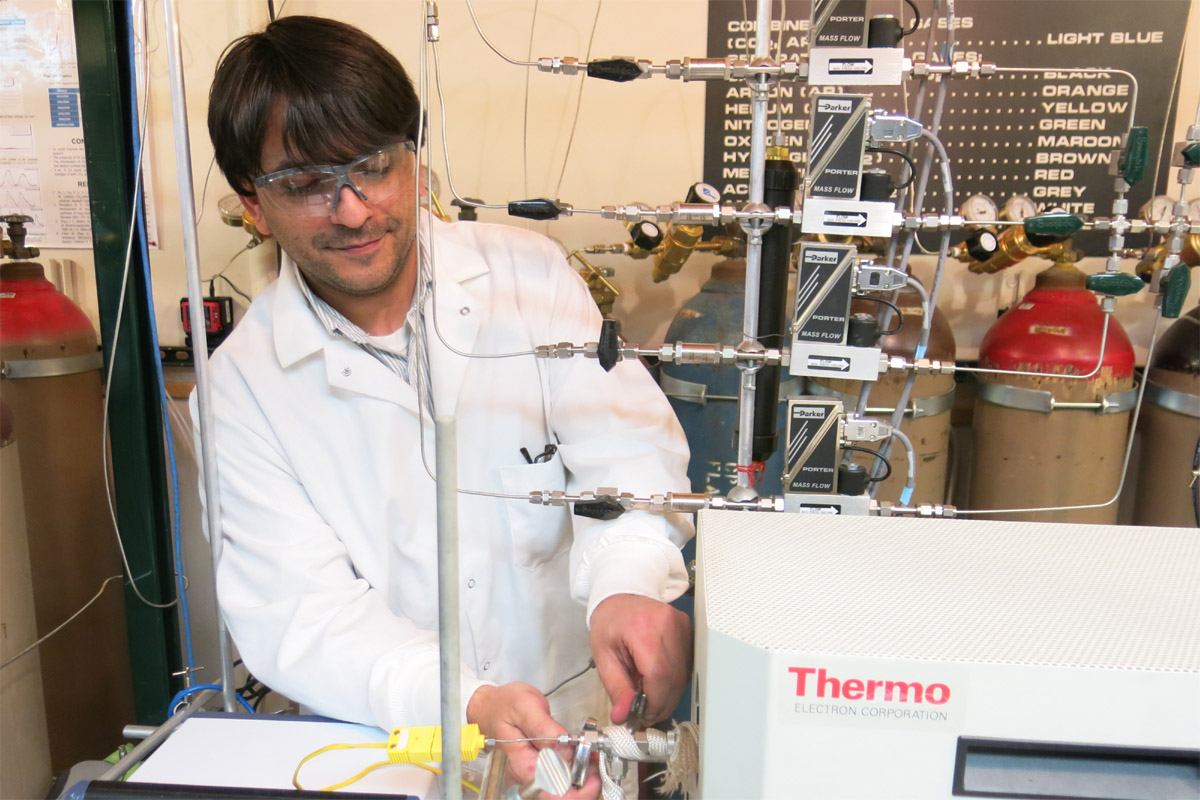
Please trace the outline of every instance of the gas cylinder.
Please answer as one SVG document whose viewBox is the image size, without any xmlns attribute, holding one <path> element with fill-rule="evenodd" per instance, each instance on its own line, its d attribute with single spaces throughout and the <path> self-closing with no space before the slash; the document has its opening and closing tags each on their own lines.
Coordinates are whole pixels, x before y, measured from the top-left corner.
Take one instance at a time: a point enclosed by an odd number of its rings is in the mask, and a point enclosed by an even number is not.
<svg viewBox="0 0 1200 800">
<path fill-rule="evenodd" d="M 693 491 L 727 494 L 737 483 L 738 400 L 740 377 L 737 367 L 663 363 L 659 375 L 660 385 L 671 403 L 686 434 L 691 451 L 689 475 Z M 665 342 L 679 341 L 735 345 L 741 342 L 744 313 L 745 261 L 731 258 L 714 264 L 710 277 L 699 293 L 686 302 L 672 321 L 665 335 Z M 778 450 L 767 461 L 764 471 L 755 486 L 760 495 L 777 495 L 781 492 L 782 456 Z M 779 389 L 779 398 L 802 393 L 799 380 L 784 375 Z M 779 430 L 786 430 L 786 403 L 780 403 L 778 413 Z"/>
<path fill-rule="evenodd" d="M 18 654 L 37 639 L 18 451 L 13 418 L 8 406 L 0 400 L 0 629 L 0 664 L 16 659 L 0 672 L 0 745 L 0 797 L 46 797 L 52 775 L 51 771 L 39 653 L 35 650 L 18 658 Z"/>
<path fill-rule="evenodd" d="M 1134 523 L 1144 525 L 1194 527 L 1198 525 L 1191 487 L 1194 477 L 1193 466 L 1200 443 L 1200 307 L 1196 307 L 1171 325 L 1160 341 L 1147 374 L 1139 425 L 1142 440 L 1140 469 L 1133 513 Z"/>
<path fill-rule="evenodd" d="M 27 261 L 0 263 L 0 390 L 21 435 L 20 467 L 38 636 L 45 636 L 89 601 L 108 577 L 121 574 L 122 568 L 105 496 L 102 450 L 102 386 L 96 334 L 85 314 L 45 278 L 42 265 Z M 134 713 L 123 596 L 117 585 L 111 585 L 79 620 L 57 632 L 39 647 L 52 766 L 56 771 L 108 751 Z"/>
<path fill-rule="evenodd" d="M 914 444 L 917 473 L 913 503 L 944 503 L 947 482 L 951 420 L 955 383 L 952 375 L 920 375 L 914 381 L 902 428 Z M 880 345 L 888 356 L 902 355 L 912 360 L 924 321 L 924 313 L 919 292 L 910 286 L 899 291 L 897 305 L 901 311 L 902 322 L 898 331 L 880 340 Z M 881 376 L 872 388 L 868 404 L 869 415 L 889 422 L 906 380 L 903 373 L 889 373 Z M 925 358 L 954 362 L 956 345 L 952 330 L 944 315 L 935 308 L 930 338 Z M 900 444 L 894 444 L 891 450 L 892 475 L 878 487 L 876 498 L 881 501 L 898 502 L 908 475 L 907 462 Z M 809 393 L 841 396 L 848 413 L 855 410 L 861 385 L 859 381 L 809 378 Z M 876 313 L 877 305 L 861 297 L 852 302 L 851 313 Z M 853 453 L 854 460 L 871 469 L 873 457 L 862 453 Z M 891 325 L 894 330 L 897 323 L 894 314 Z"/>
<path fill-rule="evenodd" d="M 991 327 L 980 345 L 981 368 L 1048 373 L 1055 377 L 981 373 L 974 417 L 974 456 L 971 464 L 970 509 L 1042 508 L 1106 503 L 1115 495 L 1121 479 L 1130 415 L 1137 396 L 1133 381 L 1134 352 L 1127 335 L 1115 318 L 1102 312 L 1094 294 L 1085 288 L 1087 276 L 1065 258 L 1037 276 L 1035 287 Z M 1115 524 L 1118 506 L 1114 503 L 1102 507 L 994 516 L 999 519 Z M 1100 351 L 1106 316 L 1108 320 L 1107 342 Z"/>
</svg>

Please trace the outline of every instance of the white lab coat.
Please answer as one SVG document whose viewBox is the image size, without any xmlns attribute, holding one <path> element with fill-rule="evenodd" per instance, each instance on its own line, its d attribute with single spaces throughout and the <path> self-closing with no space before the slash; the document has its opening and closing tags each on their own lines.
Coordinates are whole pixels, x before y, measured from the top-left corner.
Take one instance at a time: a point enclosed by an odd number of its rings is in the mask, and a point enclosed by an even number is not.
<svg viewBox="0 0 1200 800">
<path fill-rule="evenodd" d="M 211 362 L 224 543 L 215 581 L 225 621 L 248 668 L 268 685 L 326 716 L 388 727 L 439 721 L 435 484 L 422 463 L 415 390 L 351 341 L 329 336 L 301 295 L 294 267 L 287 261 L 279 279 L 258 298 Z M 612 486 L 638 495 L 687 490 L 687 442 L 665 398 L 641 364 L 625 361 L 606 374 L 594 359 L 466 358 L 451 352 L 510 353 L 548 343 L 597 341 L 601 318 L 585 287 L 550 241 L 521 229 L 481 223 L 446 224 L 433 220 L 436 290 L 424 313 L 436 412 L 457 417 L 459 488 L 521 495 L 540 489 L 576 491 Z M 600 601 L 618 592 L 671 601 L 687 587 L 680 547 L 692 530 L 682 517 L 633 512 L 607 523 L 570 515 L 571 510 L 461 493 L 459 499 L 463 703 L 483 683 L 529 682 L 546 692 L 585 667 L 591 654 L 585 620 Z M 551 441 L 560 444 L 555 458 L 528 465 L 519 448 L 536 455 Z M 434 468 L 433 429 L 424 424 L 424 458 Z"/>
</svg>

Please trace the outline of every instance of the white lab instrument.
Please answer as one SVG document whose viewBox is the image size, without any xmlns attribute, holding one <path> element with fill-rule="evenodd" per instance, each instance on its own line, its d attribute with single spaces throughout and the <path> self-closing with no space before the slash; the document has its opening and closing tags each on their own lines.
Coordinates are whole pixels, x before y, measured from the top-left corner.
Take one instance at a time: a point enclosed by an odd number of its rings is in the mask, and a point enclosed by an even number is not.
<svg viewBox="0 0 1200 800">
<path fill-rule="evenodd" d="M 701 731 L 701 798 L 724 798 L 949 798 L 953 797 L 1170 798 L 1200 797 L 1200 537 L 1189 529 L 963 520 L 896 519 L 789 514 L 745 514 L 709 510 L 699 514 L 695 708 Z"/>
</svg>

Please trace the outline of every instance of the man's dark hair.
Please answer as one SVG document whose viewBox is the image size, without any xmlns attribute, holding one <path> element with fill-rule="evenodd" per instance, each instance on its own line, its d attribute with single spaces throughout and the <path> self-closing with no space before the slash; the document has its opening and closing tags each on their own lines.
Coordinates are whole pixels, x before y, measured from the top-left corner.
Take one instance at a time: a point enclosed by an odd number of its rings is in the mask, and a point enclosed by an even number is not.
<svg viewBox="0 0 1200 800">
<path fill-rule="evenodd" d="M 338 164 L 405 138 L 416 141 L 420 124 L 418 99 L 409 77 L 397 59 L 373 38 L 355 27 L 334 20 L 305 16 L 286 16 L 271 22 L 262 32 L 246 35 L 232 42 L 219 61 L 209 97 L 208 124 L 217 163 L 232 187 L 242 195 L 254 195 L 253 179 L 262 174 L 261 155 L 270 116 L 277 106 L 282 112 L 282 139 L 289 158 L 298 163 Z"/>
</svg>

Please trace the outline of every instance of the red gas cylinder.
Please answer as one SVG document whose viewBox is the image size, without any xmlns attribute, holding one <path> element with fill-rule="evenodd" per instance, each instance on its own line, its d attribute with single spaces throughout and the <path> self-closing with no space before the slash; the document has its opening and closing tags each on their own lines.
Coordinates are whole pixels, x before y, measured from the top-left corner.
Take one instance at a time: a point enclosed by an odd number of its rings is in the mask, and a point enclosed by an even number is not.
<svg viewBox="0 0 1200 800">
<path fill-rule="evenodd" d="M 1094 294 L 1086 289 L 1087 276 L 1070 263 L 1061 262 L 1037 276 L 1035 288 L 998 320 L 985 336 L 980 349 L 981 368 L 1046 373 L 1050 376 L 981 373 L 974 419 L 975 444 L 971 479 L 970 509 L 992 509 L 1058 507 L 1105 503 L 1114 497 L 1120 483 L 1130 416 L 1137 397 L 1133 379 L 1134 351 L 1118 320 L 1102 312 Z M 1104 507 L 1063 511 L 994 515 L 999 519 L 1100 523 L 1116 523 L 1117 505 L 1113 503 Z"/>
<path fill-rule="evenodd" d="M 102 386 L 96 334 L 85 314 L 45 278 L 41 265 L 29 261 L 0 264 L 0 391 L 20 435 L 19 470 L 25 514 L 37 636 L 44 636 L 67 619 L 94 595 L 105 579 L 122 571 L 105 495 L 102 450 Z M 80 619 L 49 638 L 39 649 L 49 735 L 51 766 L 56 772 L 110 750 L 133 713 L 123 595 L 115 582 Z"/>
</svg>

